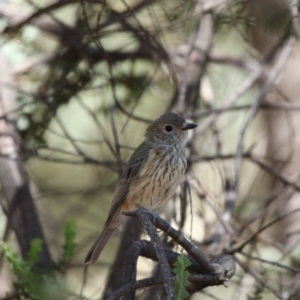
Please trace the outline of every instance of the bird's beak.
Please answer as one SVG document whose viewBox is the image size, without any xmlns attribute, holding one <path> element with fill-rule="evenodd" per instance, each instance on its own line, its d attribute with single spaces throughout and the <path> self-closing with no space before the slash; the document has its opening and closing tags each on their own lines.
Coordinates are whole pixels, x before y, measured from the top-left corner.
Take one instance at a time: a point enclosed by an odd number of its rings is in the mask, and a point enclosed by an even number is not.
<svg viewBox="0 0 300 300">
<path fill-rule="evenodd" d="M 188 130 L 189 130 L 194 128 L 198 126 L 197 124 L 189 123 L 185 123 L 183 127 L 182 126 L 182 130 L 185 130 L 183 131 Z"/>
</svg>

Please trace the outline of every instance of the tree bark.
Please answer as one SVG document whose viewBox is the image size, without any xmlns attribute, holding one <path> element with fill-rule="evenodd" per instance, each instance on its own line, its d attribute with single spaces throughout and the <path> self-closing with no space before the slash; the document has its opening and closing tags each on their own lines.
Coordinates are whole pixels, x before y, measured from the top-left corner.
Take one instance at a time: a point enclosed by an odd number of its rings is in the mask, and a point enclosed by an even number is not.
<svg viewBox="0 0 300 300">
<path fill-rule="evenodd" d="M 44 236 L 31 193 L 24 168 L 20 156 L 20 145 L 21 141 L 16 126 L 18 108 L 16 98 L 16 94 L 13 77 L 10 69 L 2 53 L 0 52 L 0 121 L 0 181 L 5 203 L 5 210 L 7 214 L 8 223 L 10 227 L 16 235 L 22 257 L 26 259 L 32 240 L 39 239 L 42 241 L 42 249 L 39 260 L 34 268 L 36 272 L 49 267 L 53 264 L 48 250 Z"/>
</svg>

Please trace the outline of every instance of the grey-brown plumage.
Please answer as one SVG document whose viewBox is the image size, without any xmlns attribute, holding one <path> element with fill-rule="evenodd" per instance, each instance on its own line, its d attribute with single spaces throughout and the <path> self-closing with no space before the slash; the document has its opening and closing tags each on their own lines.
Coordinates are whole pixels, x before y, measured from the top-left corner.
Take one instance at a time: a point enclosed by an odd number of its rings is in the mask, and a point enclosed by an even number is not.
<svg viewBox="0 0 300 300">
<path fill-rule="evenodd" d="M 135 151 L 132 155 L 120 179 L 113 195 L 111 208 L 106 222 L 102 231 L 90 249 L 85 259 L 85 264 L 95 263 L 105 245 L 114 231 L 127 217 L 121 213 L 125 211 L 133 211 L 139 206 L 149 209 L 154 209 L 160 206 L 173 195 L 181 181 L 186 168 L 186 160 L 184 150 L 188 135 L 186 130 L 194 128 L 198 125 L 188 123 L 181 117 L 174 113 L 169 112 L 161 116 L 156 120 L 150 124 L 146 131 L 144 141 Z"/>
</svg>

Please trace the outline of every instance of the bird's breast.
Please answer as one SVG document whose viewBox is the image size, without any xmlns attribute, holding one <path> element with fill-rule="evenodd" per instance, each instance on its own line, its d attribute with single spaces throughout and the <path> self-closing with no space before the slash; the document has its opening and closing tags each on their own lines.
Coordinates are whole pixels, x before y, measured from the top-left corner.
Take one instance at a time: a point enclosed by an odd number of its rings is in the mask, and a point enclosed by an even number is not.
<svg viewBox="0 0 300 300">
<path fill-rule="evenodd" d="M 129 191 L 128 198 L 132 204 L 144 207 L 148 209 L 154 209 L 161 205 L 174 194 L 182 179 L 186 168 L 186 160 L 184 152 L 177 149 L 170 148 L 164 149 L 161 148 L 157 149 L 152 149 L 149 154 L 149 158 L 141 170 L 138 178 L 132 184 Z"/>
</svg>

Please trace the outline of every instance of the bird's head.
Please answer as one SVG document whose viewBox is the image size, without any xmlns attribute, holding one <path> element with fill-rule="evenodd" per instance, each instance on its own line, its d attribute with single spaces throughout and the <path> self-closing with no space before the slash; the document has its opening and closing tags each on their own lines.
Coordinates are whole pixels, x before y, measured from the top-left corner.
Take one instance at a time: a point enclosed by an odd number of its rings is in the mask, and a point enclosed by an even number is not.
<svg viewBox="0 0 300 300">
<path fill-rule="evenodd" d="M 188 136 L 188 130 L 197 127 L 197 125 L 192 123 L 188 123 L 184 118 L 172 112 L 169 112 L 162 115 L 157 119 L 151 123 L 148 127 L 146 131 L 145 136 L 149 141 L 157 144 L 172 145 L 178 147 L 184 147 L 186 144 Z"/>
</svg>

